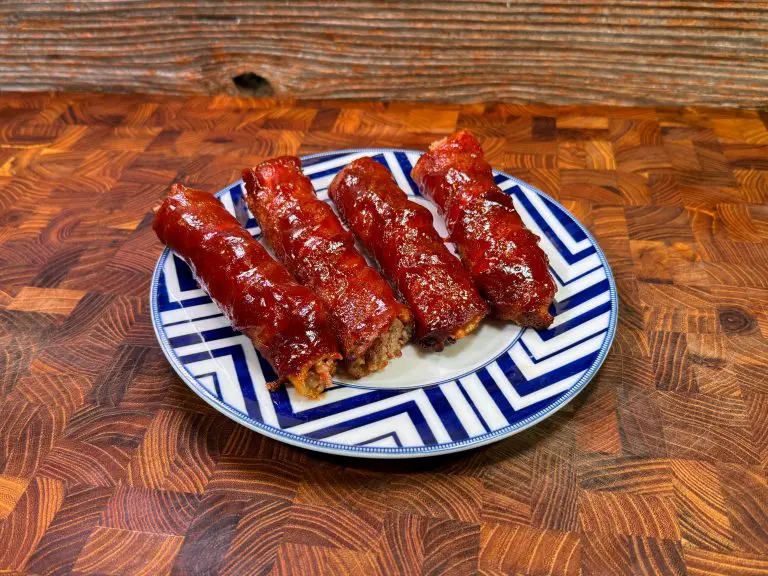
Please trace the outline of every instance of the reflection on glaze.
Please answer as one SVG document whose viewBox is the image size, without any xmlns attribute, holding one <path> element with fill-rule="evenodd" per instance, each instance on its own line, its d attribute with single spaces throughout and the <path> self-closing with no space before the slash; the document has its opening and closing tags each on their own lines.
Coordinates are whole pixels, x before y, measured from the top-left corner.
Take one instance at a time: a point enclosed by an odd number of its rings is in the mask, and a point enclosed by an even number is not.
<svg viewBox="0 0 768 576">
<path fill-rule="evenodd" d="M 554 320 L 548 310 L 554 296 L 556 286 L 548 270 L 548 257 L 538 245 L 538 237 L 526 228 L 513 205 L 512 198 L 501 191 L 495 183 L 491 167 L 484 159 L 482 149 L 476 138 L 467 131 L 462 131 L 431 145 L 429 151 L 420 158 L 412 172 L 412 176 L 423 195 L 435 202 L 444 218 L 452 240 L 457 246 L 459 253 L 475 284 L 486 299 L 490 302 L 496 317 L 514 321 L 524 326 L 544 328 Z"/>
<path fill-rule="evenodd" d="M 301 171 L 300 159 L 290 156 L 285 156 L 266 161 L 243 172 L 247 203 L 259 223 L 266 240 L 278 258 L 300 282 L 314 291 L 326 306 L 346 360 L 351 361 L 363 354 L 377 338 L 387 331 L 397 317 L 407 324 L 411 322 L 411 316 L 406 307 L 395 299 L 391 289 L 376 270 L 372 269 L 355 247 L 353 237 L 343 226 L 330 206 L 317 198 L 310 181 Z"/>
<path fill-rule="evenodd" d="M 235 328 L 242 331 L 253 340 L 255 347 L 269 361 L 281 380 L 300 373 L 302 368 L 328 355 L 338 355 L 337 348 L 324 308 L 313 294 L 294 280 L 283 266 L 276 262 L 224 208 L 216 198 L 207 193 L 176 184 L 156 214 L 153 227 L 160 240 L 187 262 L 198 282 L 217 304 Z"/>
<path fill-rule="evenodd" d="M 356 160 L 339 172 L 329 187 L 329 193 L 342 216 L 368 252 L 372 254 L 388 279 L 398 290 L 414 315 L 417 338 L 422 344 L 440 349 L 449 339 L 463 336 L 462 329 L 478 321 L 487 313 L 487 306 L 475 289 L 459 261 L 450 253 L 433 227 L 431 214 L 428 209 L 408 199 L 405 193 L 399 188 L 386 168 L 368 157 Z"/>
</svg>

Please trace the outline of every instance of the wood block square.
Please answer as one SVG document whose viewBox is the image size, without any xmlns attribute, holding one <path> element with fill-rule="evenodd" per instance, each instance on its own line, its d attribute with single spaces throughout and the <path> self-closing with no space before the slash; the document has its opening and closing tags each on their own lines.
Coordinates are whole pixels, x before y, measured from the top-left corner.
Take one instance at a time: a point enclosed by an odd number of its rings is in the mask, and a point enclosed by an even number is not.
<svg viewBox="0 0 768 576">
<path fill-rule="evenodd" d="M 663 146 L 639 146 L 622 150 L 617 150 L 615 153 L 616 164 L 619 170 L 628 172 L 647 173 L 656 170 L 674 168 L 668 150 Z"/>
<path fill-rule="evenodd" d="M 289 501 L 295 496 L 302 473 L 302 467 L 295 463 L 272 459 L 260 459 L 229 456 L 219 458 L 210 480 L 210 490 L 225 490 L 253 496 L 268 493 L 277 498 L 282 498 Z"/>
<path fill-rule="evenodd" d="M 52 450 L 48 453 L 39 469 L 39 475 L 60 480 L 68 486 L 86 485 L 91 486 L 113 486 L 124 481 L 132 449 L 126 447 L 92 444 L 67 440 L 58 440 Z"/>
<path fill-rule="evenodd" d="M 508 141 L 546 140 L 546 138 L 535 137 L 533 130 L 533 119 L 527 116 L 510 116 L 499 114 L 468 115 L 461 113 L 456 121 L 456 130 L 467 129 L 479 137 L 502 138 Z M 539 134 L 541 136 L 541 127 Z"/>
<path fill-rule="evenodd" d="M 577 170 L 561 170 L 560 175 L 561 186 L 560 195 L 564 198 L 591 198 L 595 203 L 610 205 L 642 205 L 650 203 L 651 197 L 648 187 L 648 180 L 643 175 L 607 170 Z"/>
<path fill-rule="evenodd" d="M 608 141 L 589 140 L 587 141 L 562 141 L 558 143 L 558 167 L 562 169 L 609 170 L 616 170 L 612 144 Z"/>
<path fill-rule="evenodd" d="M 183 536 L 191 523 L 200 500 L 198 495 L 174 491 L 145 489 L 119 485 L 105 507 L 100 524 L 105 527 L 161 534 Z"/>
<path fill-rule="evenodd" d="M 675 142 L 668 142 L 663 144 L 673 168 L 679 170 L 697 170 L 701 169 L 699 158 L 697 151 L 692 142 L 683 140 Z"/>
<path fill-rule="evenodd" d="M 100 519 L 104 507 L 112 494 L 113 488 L 105 487 L 76 486 L 67 488 L 62 504 L 25 567 L 27 573 L 41 574 L 72 569 L 83 547 Z"/>
<path fill-rule="evenodd" d="M 569 129 L 573 128 L 578 129 L 605 129 L 609 128 L 609 120 L 607 117 L 593 116 L 587 116 L 580 114 L 565 114 L 557 115 L 557 129 Z"/>
<path fill-rule="evenodd" d="M 733 531 L 733 538 L 737 549 L 751 553 L 768 555 L 768 485 L 764 471 L 755 467 L 749 467 L 721 462 L 717 465 L 721 488 L 725 496 L 728 515 Z"/>
<path fill-rule="evenodd" d="M 508 143 L 504 146 L 503 163 L 503 168 L 537 168 L 550 169 L 557 168 L 557 142 L 540 141 L 536 142 L 530 142 L 514 142 Z"/>
<path fill-rule="evenodd" d="M 370 482 L 361 493 L 363 497 L 371 499 L 390 509 L 404 511 L 422 516 L 451 518 L 468 522 L 479 522 L 482 505 L 482 481 L 477 478 L 434 473 L 427 476 L 398 476 L 386 482 L 378 477 L 376 482 Z M 451 497 L 445 496 L 450 492 Z"/>
<path fill-rule="evenodd" d="M 581 410 L 575 418 L 577 425 L 577 448 L 579 452 L 609 454 L 615 454 L 621 452 L 619 427 L 618 426 L 616 396 L 614 390 L 606 393 L 593 395 L 588 403 L 583 406 Z"/>
<path fill-rule="evenodd" d="M 722 143 L 722 149 L 725 156 L 731 169 L 741 169 L 768 170 L 768 147 L 764 145 L 737 143 L 732 144 L 726 143 Z"/>
<path fill-rule="evenodd" d="M 738 183 L 741 195 L 746 201 L 761 204 L 768 203 L 768 171 L 748 169 L 733 169 L 733 175 Z"/>
<path fill-rule="evenodd" d="M 458 109 L 445 109 L 443 110 L 432 111 L 414 110 L 409 112 L 406 121 L 406 126 L 407 130 L 415 132 L 442 133 L 449 134 L 455 131 L 459 114 Z"/>
<path fill-rule="evenodd" d="M 702 394 L 692 395 L 686 407 L 674 405 L 674 400 L 667 398 L 671 393 L 660 392 L 660 407 L 663 421 L 664 435 L 670 456 L 674 458 L 700 460 L 712 462 L 718 461 L 737 463 L 745 466 L 756 465 L 761 461 L 754 444 L 754 440 L 746 422 L 746 409 L 739 397 L 709 397 Z M 718 412 L 720 406 L 730 406 L 722 413 Z M 733 414 L 736 419 L 730 421 L 725 414 Z M 712 419 L 715 412 L 719 414 L 713 422 Z"/>
<path fill-rule="evenodd" d="M 584 576 L 600 576 L 608 574 L 612 576 L 635 576 L 631 560 L 629 546 L 629 537 L 625 535 L 606 533 L 596 537 L 586 536 L 582 538 L 582 568 Z"/>
<path fill-rule="evenodd" d="M 762 121 L 757 118 L 742 118 L 740 119 L 729 118 L 725 119 L 714 119 L 710 121 L 711 126 L 716 135 L 724 142 L 731 142 L 755 144 L 768 144 L 768 131 Z"/>
<path fill-rule="evenodd" d="M 630 559 L 636 574 L 663 574 L 673 576 L 688 576 L 683 556 L 683 549 L 680 542 L 674 540 L 636 536 L 629 537 Z"/>
<path fill-rule="evenodd" d="M 328 547 L 335 547 L 361 551 L 369 549 L 372 542 L 377 540 L 382 528 L 383 519 L 363 509 L 347 505 L 324 507 L 301 503 L 294 503 L 290 508 L 284 527 L 284 539 L 289 542 Z"/>
<path fill-rule="evenodd" d="M 496 523 L 513 523 L 528 524 L 531 520 L 531 485 L 533 473 L 531 468 L 532 460 L 528 455 L 521 455 L 487 467 L 483 480 L 482 518 L 483 522 Z"/>
<path fill-rule="evenodd" d="M 449 519 L 428 519 L 424 530 L 423 545 L 424 554 L 423 569 L 423 574 L 467 574 L 474 573 L 477 569 L 480 544 L 480 525 Z"/>
<path fill-rule="evenodd" d="M 496 571 L 504 573 L 547 574 L 554 576 L 573 576 L 581 573 L 581 539 L 577 533 L 543 530 L 523 525 L 485 524 L 481 527 L 480 536 L 481 548 L 479 562 L 481 570 Z"/>
<path fill-rule="evenodd" d="M 86 574 L 101 574 L 119 576 L 160 576 L 170 574 L 173 563 L 181 548 L 184 538 L 180 536 L 164 535 L 111 528 L 97 527 L 85 544 L 74 566 L 75 571 Z"/>
<path fill-rule="evenodd" d="M 581 528 L 584 532 L 593 533 L 589 537 L 600 537 L 601 533 L 619 534 L 629 536 L 646 536 L 679 540 L 680 534 L 674 501 L 670 498 L 661 496 L 606 492 L 595 492 L 583 491 L 580 497 L 579 508 Z"/>
<path fill-rule="evenodd" d="M 662 458 L 653 458 L 615 454 L 586 454 L 578 457 L 577 474 L 580 488 L 587 491 L 612 492 L 644 495 L 667 496 L 673 496 L 673 473 L 669 460 Z"/>
<path fill-rule="evenodd" d="M 24 478 L 16 477 L 2 474 L 0 477 L 0 520 L 7 518 L 14 508 L 29 484 L 29 480 Z"/>
<path fill-rule="evenodd" d="M 645 207 L 626 207 L 625 211 L 630 240 L 659 240 L 688 241 L 693 242 L 694 238 L 688 213 L 684 209 L 677 207 L 658 207 L 649 206 Z"/>
<path fill-rule="evenodd" d="M 688 576 L 703 576 L 714 574 L 725 576 L 760 576 L 768 572 L 768 556 L 736 551 L 728 552 L 717 552 L 699 549 L 691 547 L 687 547 L 683 550 Z"/>
<path fill-rule="evenodd" d="M 730 550 L 733 546 L 733 532 L 728 515 L 728 509 L 715 464 L 683 459 L 671 459 L 670 465 L 674 475 L 674 495 L 683 544 L 697 548 L 713 550 Z"/>
<path fill-rule="evenodd" d="M 43 537 L 50 524 L 61 506 L 64 496 L 64 489 L 62 484 L 58 481 L 42 477 L 38 477 L 31 481 L 27 488 L 19 499 L 14 509 L 0 524 L 0 542 L 16 544 L 0 546 L 0 569 L 13 572 L 22 572 L 37 545 Z"/>
<path fill-rule="evenodd" d="M 220 566 L 219 574 L 227 574 L 264 573 L 275 561 L 280 546 L 286 539 L 284 528 L 289 519 L 291 504 L 285 500 L 262 497 L 252 501 L 247 505 L 244 515 L 237 525 L 226 558 Z"/>
<path fill-rule="evenodd" d="M 712 172 L 726 172 L 730 169 L 727 158 L 723 152 L 723 149 L 719 141 L 696 142 L 692 142 L 694 147 L 698 161 L 699 169 Z"/>
<path fill-rule="evenodd" d="M 658 122 L 654 120 L 620 119 L 611 119 L 608 134 L 608 138 L 613 144 L 615 153 L 629 151 L 642 147 L 657 147 L 662 146 L 663 142 L 662 135 L 662 130 Z"/>
<path fill-rule="evenodd" d="M 40 312 L 59 315 L 68 315 L 77 305 L 80 300 L 85 296 L 86 292 L 79 290 L 70 290 L 58 288 L 37 288 L 28 286 L 23 288 L 15 298 L 7 305 L 7 310 L 14 310 L 30 312 Z"/>
</svg>

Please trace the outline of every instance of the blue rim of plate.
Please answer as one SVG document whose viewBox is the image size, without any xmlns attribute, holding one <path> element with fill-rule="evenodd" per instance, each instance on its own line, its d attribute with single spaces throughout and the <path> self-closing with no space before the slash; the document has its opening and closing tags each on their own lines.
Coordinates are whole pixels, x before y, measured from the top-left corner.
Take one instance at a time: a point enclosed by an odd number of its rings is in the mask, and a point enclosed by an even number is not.
<svg viewBox="0 0 768 576">
<path fill-rule="evenodd" d="M 548 195 L 527 183 L 505 172 L 494 169 L 494 176 L 500 175 L 544 198 L 568 215 L 584 234 L 594 248 L 600 262 L 604 268 L 609 285 L 611 312 L 608 328 L 597 357 L 582 377 L 557 399 L 524 419 L 504 427 L 462 440 L 427 446 L 377 447 L 339 444 L 296 434 L 271 426 L 253 418 L 231 407 L 205 389 L 191 373 L 182 365 L 170 344 L 161 321 L 157 306 L 159 279 L 167 258 L 173 252 L 166 247 L 159 258 L 151 280 L 150 305 L 152 324 L 161 349 L 174 370 L 190 389 L 213 408 L 237 422 L 268 437 L 299 447 L 335 455 L 369 458 L 405 458 L 434 456 L 462 451 L 499 441 L 522 431 L 547 418 L 565 406 L 587 386 L 604 362 L 614 339 L 618 317 L 618 303 L 616 287 L 611 268 L 601 248 L 590 232 L 563 206 Z M 357 148 L 337 150 L 301 156 L 302 165 L 307 161 L 331 156 L 336 157 L 354 153 L 376 154 L 389 153 L 423 154 L 423 151 L 392 148 Z M 237 183 L 232 183 L 214 195 L 218 197 L 230 191 Z M 428 387 L 437 386 L 431 383 Z"/>
</svg>

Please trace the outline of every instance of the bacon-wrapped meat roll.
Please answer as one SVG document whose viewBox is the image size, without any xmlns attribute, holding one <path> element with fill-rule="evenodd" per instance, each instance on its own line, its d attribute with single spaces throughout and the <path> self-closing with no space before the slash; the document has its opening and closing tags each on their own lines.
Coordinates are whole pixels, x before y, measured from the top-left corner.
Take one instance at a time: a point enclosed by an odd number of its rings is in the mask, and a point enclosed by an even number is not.
<svg viewBox="0 0 768 576">
<path fill-rule="evenodd" d="M 270 363 L 278 375 L 278 380 L 270 384 L 271 389 L 289 380 L 299 393 L 310 398 L 316 397 L 330 384 L 337 360 L 341 358 L 324 308 L 315 295 L 295 281 L 284 267 L 275 261 L 257 241 L 228 213 L 217 199 L 209 194 L 176 184 L 156 214 L 153 227 L 160 240 L 187 262 L 200 285 L 220 307 L 233 326 L 252 340 L 256 348 Z"/>
<path fill-rule="evenodd" d="M 425 347 L 441 350 L 444 345 L 462 337 L 474 330 L 487 312 L 487 306 L 474 287 L 458 259 L 450 253 L 433 227 L 432 215 L 427 208 L 409 200 L 384 166 L 367 157 L 353 161 L 338 174 L 330 185 L 329 193 L 343 218 L 366 250 L 373 255 L 384 274 L 397 289 L 415 317 L 416 338 Z"/>
<path fill-rule="evenodd" d="M 422 194 L 436 203 L 446 222 L 452 240 L 456 245 L 463 261 L 480 293 L 488 300 L 496 316 L 527 327 L 546 328 L 554 320 L 549 311 L 556 287 L 548 269 L 548 257 L 538 245 L 538 237 L 526 228 L 513 205 L 512 198 L 500 190 L 494 181 L 491 167 L 484 159 L 482 149 L 477 139 L 468 131 L 461 131 L 449 137 L 433 143 L 413 168 L 412 175 Z"/>
<path fill-rule="evenodd" d="M 259 223 L 266 240 L 278 258 L 299 281 L 313 291 L 325 305 L 344 357 L 347 373 L 357 378 L 386 367 L 389 359 L 400 356 L 402 346 L 411 338 L 412 316 L 406 306 L 396 300 L 389 285 L 356 249 L 353 237 L 343 226 L 330 206 L 317 197 L 310 181 L 302 172 L 300 160 L 292 155 L 266 161 L 243 172 L 247 204 Z"/>
</svg>

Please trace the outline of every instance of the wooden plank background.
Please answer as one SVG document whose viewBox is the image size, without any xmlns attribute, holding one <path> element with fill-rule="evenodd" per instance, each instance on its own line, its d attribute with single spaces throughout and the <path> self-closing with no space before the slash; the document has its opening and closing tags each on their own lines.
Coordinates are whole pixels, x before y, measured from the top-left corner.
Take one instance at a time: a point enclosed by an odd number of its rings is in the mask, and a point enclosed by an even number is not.
<svg viewBox="0 0 768 576">
<path fill-rule="evenodd" d="M 633 104 L 637 105 L 694 104 L 759 107 L 768 105 L 768 3 L 751 0 L 602 0 L 586 2 L 565 0 L 388 2 L 303 0 L 228 3 L 202 0 L 147 0 L 100 2 L 53 0 L 0 3 L 0 90 L 82 90 L 197 94 L 236 93 L 233 77 L 250 72 L 267 81 L 257 91 L 286 97 L 528 102 Z"/>
<path fill-rule="evenodd" d="M 768 114 L 712 109 L 388 104 L 165 96 L 0 94 L 0 572 L 15 574 L 161 575 L 214 574 L 289 574 L 608 576 L 765 576 L 768 564 Z M 479 135 L 490 163 L 537 186 L 566 205 L 595 235 L 612 267 L 621 301 L 615 343 L 598 375 L 574 401 L 546 421 L 502 442 L 459 454 L 422 460 L 370 462 L 326 456 L 278 443 L 235 424 L 196 397 L 172 371 L 155 339 L 148 308 L 149 279 L 162 248 L 151 229 L 152 211 L 174 180 L 213 192 L 238 179 L 242 168 L 277 154 L 307 154 L 346 147 L 397 146 L 421 149 L 460 126 Z"/>
</svg>

